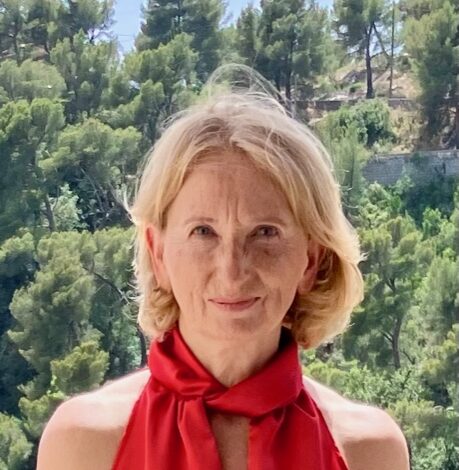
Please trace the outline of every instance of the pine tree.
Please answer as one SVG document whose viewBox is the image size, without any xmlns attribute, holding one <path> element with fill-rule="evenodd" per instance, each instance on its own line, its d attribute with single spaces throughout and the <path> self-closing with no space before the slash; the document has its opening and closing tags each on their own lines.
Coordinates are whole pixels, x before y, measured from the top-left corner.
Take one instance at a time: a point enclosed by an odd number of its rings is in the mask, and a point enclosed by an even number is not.
<svg viewBox="0 0 459 470">
<path fill-rule="evenodd" d="M 414 68 L 422 90 L 420 99 L 426 122 L 425 130 L 428 138 L 438 137 L 447 129 L 446 143 L 459 148 L 459 11 L 449 0 L 445 0 L 441 7 L 421 16 L 418 20 L 411 18 L 406 19 L 405 33 L 406 49 L 413 59 Z"/>
<path fill-rule="evenodd" d="M 180 34 L 185 33 L 192 37 L 191 47 L 199 56 L 196 66 L 196 71 L 199 79 L 204 83 L 208 75 L 217 67 L 221 60 L 219 52 L 222 46 L 222 34 L 219 28 L 224 12 L 224 5 L 221 0 L 160 0 L 159 2 L 150 0 L 143 10 L 144 20 L 141 27 L 141 33 L 135 42 L 139 51 L 158 48 L 160 44 L 167 44 Z"/>
<path fill-rule="evenodd" d="M 357 53 L 365 58 L 366 74 L 366 83 L 367 85 L 366 98 L 374 98 L 372 59 L 372 53 L 374 40 L 382 26 L 385 4 L 384 0 L 335 0 L 334 7 L 336 18 L 336 29 L 339 36 L 347 48 L 356 48 Z"/>
<path fill-rule="evenodd" d="M 237 20 L 237 42 L 236 46 L 239 53 L 244 60 L 246 64 L 252 67 L 256 66 L 257 55 L 261 48 L 260 39 L 257 34 L 259 21 L 260 21 L 260 12 L 251 4 L 243 9 Z"/>
<path fill-rule="evenodd" d="M 258 29 L 257 34 L 260 39 L 261 46 L 257 55 L 256 68 L 267 78 L 271 80 L 279 91 L 284 90 L 287 100 L 292 100 L 292 88 L 307 87 L 308 83 L 317 75 L 326 71 L 333 54 L 327 11 L 319 7 L 312 1 L 305 7 L 304 0 L 262 0 L 261 5 L 261 13 L 258 23 Z"/>
</svg>

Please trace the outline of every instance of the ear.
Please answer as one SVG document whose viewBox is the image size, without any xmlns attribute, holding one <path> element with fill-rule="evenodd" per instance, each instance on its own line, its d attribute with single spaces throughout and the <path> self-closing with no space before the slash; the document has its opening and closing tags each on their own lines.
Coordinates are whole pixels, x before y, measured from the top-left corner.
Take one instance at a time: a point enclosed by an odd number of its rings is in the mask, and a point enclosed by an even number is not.
<svg viewBox="0 0 459 470">
<path fill-rule="evenodd" d="M 148 224 L 145 229 L 145 236 L 147 244 L 148 253 L 154 274 L 158 285 L 163 289 L 171 293 L 171 287 L 163 259 L 164 249 L 164 244 L 162 239 L 160 230 L 151 224 Z"/>
<path fill-rule="evenodd" d="M 309 292 L 312 288 L 315 282 L 320 264 L 323 256 L 325 252 L 325 248 L 316 241 L 309 238 L 308 243 L 308 264 L 306 269 L 302 277 L 298 286 L 298 293 L 303 295 Z"/>
</svg>

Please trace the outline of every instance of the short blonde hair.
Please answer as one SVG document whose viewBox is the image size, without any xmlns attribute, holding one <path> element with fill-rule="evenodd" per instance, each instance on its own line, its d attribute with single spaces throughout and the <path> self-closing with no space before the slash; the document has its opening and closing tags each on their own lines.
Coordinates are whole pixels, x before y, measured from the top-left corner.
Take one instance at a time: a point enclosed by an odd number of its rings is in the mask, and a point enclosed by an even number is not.
<svg viewBox="0 0 459 470">
<path fill-rule="evenodd" d="M 297 294 L 286 315 L 284 324 L 290 327 L 297 342 L 305 348 L 314 348 L 343 332 L 349 324 L 351 312 L 363 299 L 364 288 L 362 275 L 357 265 L 365 258 L 361 251 L 357 233 L 342 211 L 340 187 L 335 177 L 332 159 L 317 137 L 303 124 L 292 118 L 283 106 L 268 93 L 245 89 L 224 91 L 192 105 L 170 117 L 165 129 L 148 154 L 133 204 L 128 210 L 136 228 L 134 267 L 139 306 L 138 323 L 149 338 L 157 338 L 173 327 L 181 312 L 173 294 L 159 287 L 155 278 L 147 248 L 145 229 L 150 222 L 162 231 L 166 226 L 168 208 L 180 190 L 188 173 L 207 156 L 230 158 L 232 154 L 242 155 L 265 173 L 285 194 L 294 217 L 307 236 L 315 240 L 324 248 L 315 283 L 306 295 Z"/>
</svg>

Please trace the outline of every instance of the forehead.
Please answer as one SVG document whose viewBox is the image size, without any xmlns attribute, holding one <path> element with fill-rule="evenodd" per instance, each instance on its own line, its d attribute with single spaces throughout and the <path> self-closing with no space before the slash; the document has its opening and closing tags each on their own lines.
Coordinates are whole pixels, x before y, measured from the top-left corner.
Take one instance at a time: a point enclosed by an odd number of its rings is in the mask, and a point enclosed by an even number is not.
<svg viewBox="0 0 459 470">
<path fill-rule="evenodd" d="M 280 211 L 289 211 L 289 205 L 283 192 L 268 174 L 256 168 L 252 162 L 240 158 L 230 159 L 221 159 L 202 162 L 192 168 L 186 178 L 184 183 L 172 205 L 177 209 L 181 209 L 189 211 L 208 209 L 229 210 L 235 210 L 239 212 Z"/>
<path fill-rule="evenodd" d="M 192 167 L 188 174 L 188 178 L 192 177 L 196 181 L 197 179 L 210 183 L 217 180 L 221 183 L 227 182 L 232 184 L 237 183 L 239 187 L 245 184 L 273 184 L 272 180 L 267 173 L 257 169 L 253 163 L 237 159 L 236 161 L 231 160 L 227 161 L 223 160 L 206 162 L 200 163 Z"/>
</svg>

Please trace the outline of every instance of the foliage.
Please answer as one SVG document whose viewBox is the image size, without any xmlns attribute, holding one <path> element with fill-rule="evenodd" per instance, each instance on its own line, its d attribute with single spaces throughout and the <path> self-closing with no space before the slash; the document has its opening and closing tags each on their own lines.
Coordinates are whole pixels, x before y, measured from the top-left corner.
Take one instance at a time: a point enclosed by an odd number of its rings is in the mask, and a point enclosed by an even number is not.
<svg viewBox="0 0 459 470">
<path fill-rule="evenodd" d="M 134 173 L 139 154 L 138 148 L 141 134 L 132 127 L 121 129 L 114 129 L 94 118 L 89 118 L 81 123 L 67 126 L 59 136 L 54 152 L 48 154 L 40 163 L 40 168 L 48 181 L 53 182 L 55 186 L 60 186 L 63 181 L 67 183 L 73 194 L 77 196 L 76 210 L 82 212 L 82 222 L 92 229 L 107 225 L 122 220 L 125 215 L 125 211 L 120 201 L 119 191 L 129 183 L 128 176 Z M 54 208 L 58 210 L 62 208 L 62 204 Z M 74 218 L 74 222 L 78 225 L 79 221 Z"/>
<path fill-rule="evenodd" d="M 97 387 L 103 380 L 108 367 L 108 353 L 104 351 L 99 350 L 99 345 L 97 341 L 92 340 L 81 343 L 62 359 L 56 359 L 51 362 L 51 370 L 55 386 L 67 395 L 75 394 L 85 392 Z"/>
<path fill-rule="evenodd" d="M 400 181 L 399 194 L 403 201 L 403 209 L 407 211 L 413 218 L 416 222 L 417 226 L 421 227 L 422 223 L 423 215 L 428 208 L 437 209 L 441 213 L 443 217 L 449 216 L 453 211 L 454 207 L 453 195 L 455 190 L 457 191 L 457 178 L 451 177 L 446 178 L 436 174 L 426 185 L 415 185 L 410 183 L 405 186 L 401 185 L 402 181 Z"/>
<path fill-rule="evenodd" d="M 361 0 L 357 1 L 349 0 L 335 0 L 334 5 L 334 9 L 336 17 L 335 28 L 341 41 L 349 48 L 355 48 L 358 54 L 365 57 L 367 87 L 366 98 L 374 98 L 372 59 L 372 48 L 375 38 L 379 39 L 379 44 L 383 49 L 385 44 L 382 44 L 378 30 L 384 28 L 383 23 L 385 3 L 384 0 Z"/>
<path fill-rule="evenodd" d="M 318 130 L 321 140 L 324 144 L 332 157 L 334 166 L 335 173 L 341 189 L 343 209 L 347 217 L 352 221 L 356 216 L 358 212 L 358 205 L 362 195 L 364 184 L 362 172 L 362 168 L 368 159 L 368 152 L 359 140 L 358 131 L 353 125 L 339 132 L 337 132 L 331 121 L 322 122 Z"/>
<path fill-rule="evenodd" d="M 100 107 L 103 90 L 107 87 L 112 64 L 115 58 L 115 41 L 92 44 L 84 32 L 81 30 L 71 38 L 67 37 L 57 42 L 56 46 L 50 51 L 50 59 L 64 79 L 67 87 L 66 114 L 67 120 L 72 123 L 81 120 L 86 116 L 91 115 Z"/>
<path fill-rule="evenodd" d="M 94 289 L 90 274 L 85 271 L 80 262 L 79 245 L 85 240 L 77 233 L 64 233 L 40 240 L 37 249 L 37 256 L 40 268 L 35 277 L 33 284 L 16 290 L 11 303 L 11 312 L 16 321 L 16 326 L 7 333 L 17 346 L 18 350 L 39 375 L 23 389 L 30 398 L 35 398 L 46 392 L 46 385 L 50 380 L 50 360 L 57 358 L 77 345 L 89 332 L 88 322 Z"/>
<path fill-rule="evenodd" d="M 150 2 L 143 9 L 144 21 L 141 26 L 141 32 L 136 40 L 136 44 L 139 51 L 158 49 L 161 44 L 166 45 L 178 35 L 184 33 L 191 37 L 191 47 L 200 57 L 196 64 L 196 71 L 199 79 L 204 82 L 210 73 L 220 62 L 220 50 L 222 46 L 222 33 L 218 28 L 224 12 L 224 4 L 219 0 L 186 0 L 182 1 L 174 0 L 160 0 L 155 2 Z"/>
<path fill-rule="evenodd" d="M 322 9 L 314 2 L 300 2 L 296 0 L 266 0 L 261 2 L 261 14 L 251 12 L 249 7 L 239 23 L 238 27 L 241 38 L 239 51 L 242 57 L 254 59 L 253 65 L 275 84 L 278 90 L 285 90 L 285 96 L 289 101 L 292 97 L 292 88 L 298 89 L 296 100 L 308 94 L 311 83 L 317 75 L 327 72 L 335 65 L 335 49 L 331 41 L 329 16 L 326 9 Z M 244 44 L 249 44 L 248 50 Z"/>
<path fill-rule="evenodd" d="M 438 135 L 450 122 L 454 118 L 450 113 L 458 104 L 457 83 L 459 71 L 459 45 L 457 33 L 459 22 L 459 12 L 453 3 L 445 0 L 438 9 L 433 8 L 429 14 L 422 15 L 419 19 L 411 18 L 406 19 L 405 34 L 406 48 L 412 58 L 414 69 L 417 75 L 422 91 L 420 99 L 426 121 L 425 129 L 429 137 Z M 449 137 L 458 147 L 459 137 L 454 129 Z"/>
<path fill-rule="evenodd" d="M 106 98 L 107 105 L 115 105 L 112 110 L 108 109 L 99 114 L 101 120 L 113 127 L 126 127 L 133 124 L 142 134 L 142 149 L 147 149 L 158 135 L 161 121 L 169 115 L 190 103 L 193 95 L 188 86 L 196 82 L 196 68 L 198 60 L 198 55 L 191 47 L 192 37 L 185 33 L 177 35 L 165 45 L 161 44 L 155 49 L 148 49 L 126 55 L 122 71 L 114 77 L 115 81 L 110 84 Z M 119 81 L 124 75 L 129 86 L 121 87 Z"/>
<path fill-rule="evenodd" d="M 242 10 L 234 25 L 225 25 L 225 2 L 218 0 L 161 0 L 147 2 L 135 49 L 121 57 L 111 31 L 113 8 L 112 0 L 4 0 L 0 5 L 0 334 L 0 468 L 32 470 L 35 466 L 37 445 L 45 424 L 58 405 L 73 395 L 98 388 L 104 382 L 146 365 L 146 341 L 136 322 L 137 307 L 132 286 L 133 234 L 123 197 L 133 192 L 145 155 L 163 131 L 169 117 L 205 96 L 207 76 L 221 63 L 242 62 L 255 68 L 277 87 L 285 106 L 301 121 L 304 111 L 302 100 L 318 98 L 318 88 L 340 89 L 334 71 L 351 69 L 355 55 L 365 60 L 368 98 L 373 95 L 373 76 L 388 65 L 392 5 L 402 14 L 395 16 L 394 33 L 404 26 L 403 44 L 395 49 L 395 63 L 411 63 L 421 90 L 420 102 L 426 126 L 421 141 L 399 142 L 406 147 L 457 144 L 457 44 L 458 6 L 450 0 L 402 0 L 393 4 L 385 0 L 336 0 L 333 13 L 308 0 L 265 0 Z M 415 185 L 406 174 L 392 187 L 366 183 L 361 171 L 371 154 L 391 147 L 395 141 L 391 116 L 385 99 L 372 99 L 341 107 L 318 122 L 312 114 L 310 124 L 331 154 L 346 216 L 357 229 L 366 259 L 360 266 L 365 280 L 365 299 L 352 314 L 350 326 L 332 343 L 301 353 L 306 372 L 350 399 L 385 409 L 398 421 L 411 446 L 413 470 L 451 470 L 457 468 L 459 329 L 459 191 L 456 178 L 433 177 L 428 186 Z M 358 89 L 362 83 L 345 81 L 345 88 Z"/>
<path fill-rule="evenodd" d="M 5 470 L 22 470 L 28 458 L 32 451 L 32 443 L 29 442 L 21 426 L 21 422 L 18 418 L 0 413 L 0 469 Z"/>
<path fill-rule="evenodd" d="M 353 106 L 342 106 L 338 111 L 328 114 L 321 126 L 325 126 L 329 128 L 329 132 L 336 137 L 343 136 L 353 127 L 356 131 L 358 136 L 359 142 L 369 148 L 378 143 L 382 144 L 395 138 L 391 129 L 390 114 L 387 104 L 382 99 L 379 99 L 361 101 Z"/>
<path fill-rule="evenodd" d="M 71 191 L 67 182 L 61 188 L 60 186 L 57 196 L 49 198 L 54 218 L 55 231 L 68 231 L 86 228 L 86 225 L 80 220 L 83 211 L 78 207 L 78 196 Z M 42 207 L 43 211 L 47 209 Z"/>
<path fill-rule="evenodd" d="M 55 67 L 44 62 L 35 62 L 28 58 L 18 66 L 16 62 L 10 59 L 0 63 L 0 103 L 5 104 L 10 100 L 17 100 L 22 98 L 31 101 L 35 98 L 47 98 L 51 100 L 56 100 L 63 96 L 65 89 L 65 82 L 63 78 Z"/>
<path fill-rule="evenodd" d="M 30 102 L 22 99 L 9 102 L 0 108 L 0 153 L 5 170 L 0 176 L 0 240 L 4 240 L 12 235 L 21 227 L 35 224 L 40 225 L 43 215 L 40 211 L 40 205 L 48 202 L 47 184 L 40 169 L 39 162 L 46 155 L 56 142 L 58 133 L 64 125 L 63 106 L 46 98 L 35 98 Z"/>
</svg>

